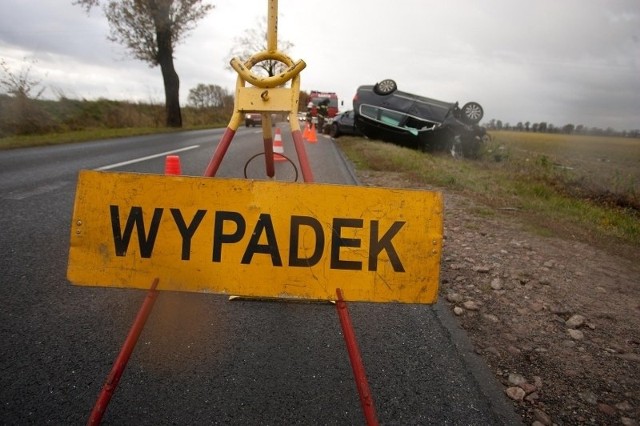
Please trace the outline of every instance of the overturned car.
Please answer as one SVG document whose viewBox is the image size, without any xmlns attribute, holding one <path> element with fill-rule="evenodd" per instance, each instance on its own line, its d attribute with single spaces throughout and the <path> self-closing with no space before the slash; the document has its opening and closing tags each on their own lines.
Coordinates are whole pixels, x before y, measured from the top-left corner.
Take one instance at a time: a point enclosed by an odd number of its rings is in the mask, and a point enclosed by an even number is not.
<svg viewBox="0 0 640 426">
<path fill-rule="evenodd" d="M 449 151 L 452 155 L 477 156 L 482 145 L 489 137 L 485 129 L 477 125 L 483 117 L 483 108 L 477 102 L 467 102 L 461 109 L 457 102 L 453 103 L 445 102 L 397 90 L 397 83 L 389 78 L 372 85 L 364 85 L 359 87 L 353 101 L 355 125 L 364 135 L 372 139 L 378 139 L 425 151 Z"/>
</svg>

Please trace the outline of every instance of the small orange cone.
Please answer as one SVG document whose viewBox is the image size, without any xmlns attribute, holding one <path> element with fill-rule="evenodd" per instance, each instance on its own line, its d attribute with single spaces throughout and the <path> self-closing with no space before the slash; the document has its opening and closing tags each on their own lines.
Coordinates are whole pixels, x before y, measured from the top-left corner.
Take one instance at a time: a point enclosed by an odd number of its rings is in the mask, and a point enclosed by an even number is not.
<svg viewBox="0 0 640 426">
<path fill-rule="evenodd" d="M 305 124 L 305 128 L 303 134 L 303 139 L 308 140 L 310 136 L 310 126 L 308 121 L 306 121 Z"/>
<path fill-rule="evenodd" d="M 315 125 L 316 124 L 312 123 L 311 128 L 309 133 L 309 137 L 307 138 L 308 142 L 313 143 L 317 143 L 317 141 L 318 141 L 316 132 Z"/>
<path fill-rule="evenodd" d="M 181 173 L 180 157 L 176 155 L 167 155 L 165 161 L 165 175 L 180 175 Z"/>
<path fill-rule="evenodd" d="M 281 131 L 280 128 L 275 128 L 275 134 L 273 144 L 274 161 L 287 161 L 286 157 L 284 157 L 284 149 L 282 141 Z"/>
</svg>

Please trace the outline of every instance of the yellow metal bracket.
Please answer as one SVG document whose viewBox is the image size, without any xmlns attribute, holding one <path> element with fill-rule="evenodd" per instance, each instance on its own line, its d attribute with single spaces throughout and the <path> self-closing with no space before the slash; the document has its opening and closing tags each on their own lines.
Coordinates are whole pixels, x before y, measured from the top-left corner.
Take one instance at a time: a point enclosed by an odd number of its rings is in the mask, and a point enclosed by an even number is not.
<svg viewBox="0 0 640 426">
<path fill-rule="evenodd" d="M 244 115 L 248 113 L 260 113 L 262 117 L 262 128 L 264 147 L 266 173 L 269 178 L 275 177 L 274 164 L 272 126 L 272 113 L 284 113 L 288 114 L 291 131 L 302 174 L 305 182 L 313 182 L 313 177 L 304 146 L 303 137 L 297 117 L 299 106 L 300 82 L 300 73 L 307 66 L 303 60 L 295 62 L 277 48 L 277 26 L 278 0 L 268 0 L 267 41 L 267 49 L 256 53 L 244 62 L 237 58 L 231 60 L 230 65 L 238 74 L 235 93 L 234 111 L 227 128 L 205 172 L 205 176 L 215 176 L 223 158 L 238 128 L 242 124 Z M 284 71 L 276 75 L 261 76 L 251 71 L 256 64 L 268 60 L 279 61 L 287 67 Z"/>
<path fill-rule="evenodd" d="M 267 35 L 267 50 L 256 53 L 243 63 L 239 58 L 231 58 L 230 65 L 238 74 L 234 107 L 234 113 L 230 121 L 229 127 L 235 131 L 241 123 L 243 114 L 254 112 L 262 113 L 263 135 L 266 139 L 271 137 L 271 113 L 288 113 L 292 131 L 300 129 L 296 116 L 298 110 L 300 85 L 299 73 L 307 66 L 303 60 L 294 61 L 288 56 L 277 49 L 277 0 L 269 0 L 269 9 Z M 255 65 L 266 60 L 273 60 L 278 61 L 286 65 L 287 69 L 275 76 L 264 76 L 256 75 L 251 70 Z M 284 86 L 290 82 L 289 88 Z"/>
</svg>

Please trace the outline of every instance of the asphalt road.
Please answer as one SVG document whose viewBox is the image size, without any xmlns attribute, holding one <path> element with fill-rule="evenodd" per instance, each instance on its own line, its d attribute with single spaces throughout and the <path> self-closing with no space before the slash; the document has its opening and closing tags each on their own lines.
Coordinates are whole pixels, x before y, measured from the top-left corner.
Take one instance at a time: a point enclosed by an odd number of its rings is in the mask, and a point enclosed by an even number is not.
<svg viewBox="0 0 640 426">
<path fill-rule="evenodd" d="M 66 277 L 71 214 L 78 171 L 85 168 L 163 174 L 164 156 L 179 149 L 184 175 L 201 176 L 221 135 L 221 130 L 178 133 L 0 152 L 0 424 L 81 424 L 85 423 L 146 293 L 142 291 L 71 286 Z M 331 304 L 233 301 L 219 295 L 161 292 L 122 379 L 105 414 L 103 424 L 185 424 L 365 424 L 335 307 Z M 381 424 L 442 424 L 461 425 L 516 424 L 520 422 L 486 366 L 476 356 L 444 306 L 354 303 L 348 305 Z M 322 136 L 317 144 L 306 144 L 316 182 L 355 184 L 354 176 L 331 140 Z M 262 150 L 260 130 L 240 128 L 217 175 L 242 178 L 247 160 Z M 277 176 L 292 180 L 296 173 L 290 163 L 278 163 Z M 296 158 L 287 124 L 283 128 L 285 155 Z M 260 178 L 260 156 L 246 166 L 248 177 Z"/>
</svg>

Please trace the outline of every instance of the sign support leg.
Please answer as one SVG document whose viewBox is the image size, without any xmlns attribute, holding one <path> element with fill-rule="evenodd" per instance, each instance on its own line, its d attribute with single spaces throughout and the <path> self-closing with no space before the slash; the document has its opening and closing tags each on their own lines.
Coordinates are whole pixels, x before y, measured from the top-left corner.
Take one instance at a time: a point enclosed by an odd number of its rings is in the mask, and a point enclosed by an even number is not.
<svg viewBox="0 0 640 426">
<path fill-rule="evenodd" d="M 237 131 L 230 126 L 226 128 L 226 130 L 215 151 L 205 171 L 204 176 L 207 177 L 211 177 L 215 176 L 226 153 L 236 132 Z"/>
<path fill-rule="evenodd" d="M 314 178 L 307 155 L 305 148 L 303 139 L 301 131 L 298 129 L 296 130 L 292 130 L 292 135 L 302 174 L 304 182 L 311 183 L 309 182 L 314 182 Z"/>
<path fill-rule="evenodd" d="M 367 426 L 379 425 L 372 396 L 368 383 L 365 371 L 353 329 L 346 303 L 343 299 L 341 288 L 336 289 L 337 295 L 336 308 L 338 313 L 354 376 Z"/>
<path fill-rule="evenodd" d="M 123 372 L 134 349 L 143 328 L 150 313 L 158 294 L 156 288 L 159 281 L 157 277 L 153 282 L 128 334 L 126 339 L 104 385 L 93 409 L 88 420 L 87 425 L 99 425 L 114 392 L 119 382 Z"/>
</svg>

